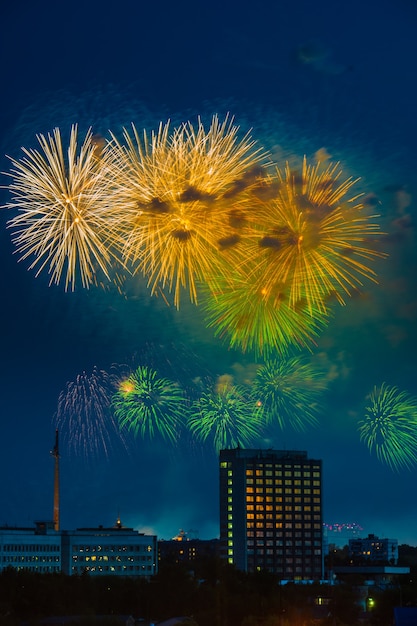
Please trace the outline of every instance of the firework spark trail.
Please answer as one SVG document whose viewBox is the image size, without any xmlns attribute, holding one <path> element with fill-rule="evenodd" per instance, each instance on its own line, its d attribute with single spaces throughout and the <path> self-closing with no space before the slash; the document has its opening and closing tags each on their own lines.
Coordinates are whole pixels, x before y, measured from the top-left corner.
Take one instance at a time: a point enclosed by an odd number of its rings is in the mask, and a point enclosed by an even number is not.
<svg viewBox="0 0 417 626">
<path fill-rule="evenodd" d="M 108 456 L 115 442 L 120 441 L 126 447 L 124 435 L 110 410 L 111 399 L 117 387 L 119 379 L 117 372 L 109 373 L 94 366 L 90 375 L 84 371 L 78 375 L 75 380 L 67 383 L 65 389 L 59 394 L 57 410 L 55 418 L 56 427 L 61 431 L 70 451 L 90 457 Z"/>
</svg>

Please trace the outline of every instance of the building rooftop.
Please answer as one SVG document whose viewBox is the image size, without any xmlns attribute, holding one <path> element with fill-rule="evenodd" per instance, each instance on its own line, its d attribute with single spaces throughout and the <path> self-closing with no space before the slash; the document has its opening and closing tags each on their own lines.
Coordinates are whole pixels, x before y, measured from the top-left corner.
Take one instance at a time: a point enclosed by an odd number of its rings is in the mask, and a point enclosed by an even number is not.
<svg viewBox="0 0 417 626">
<path fill-rule="evenodd" d="M 334 566 L 332 569 L 335 574 L 367 574 L 371 575 L 392 574 L 392 575 L 409 574 L 410 572 L 410 567 L 376 565 L 358 566 L 353 565 L 351 566 Z"/>
</svg>

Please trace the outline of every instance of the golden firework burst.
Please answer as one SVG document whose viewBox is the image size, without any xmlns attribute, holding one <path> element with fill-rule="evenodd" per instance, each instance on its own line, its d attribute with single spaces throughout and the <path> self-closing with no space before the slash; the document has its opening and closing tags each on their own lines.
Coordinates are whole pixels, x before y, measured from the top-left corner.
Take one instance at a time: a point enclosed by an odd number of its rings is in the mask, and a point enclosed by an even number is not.
<svg viewBox="0 0 417 626">
<path fill-rule="evenodd" d="M 296 307 L 300 302 L 305 303 L 310 311 L 326 311 L 328 298 L 333 295 L 342 304 L 354 289 L 361 288 L 364 279 L 376 282 L 376 274 L 369 264 L 377 258 L 386 256 L 372 248 L 370 242 L 374 241 L 380 230 L 374 215 L 368 215 L 364 207 L 359 201 L 360 194 L 350 194 L 357 181 L 351 178 L 341 179 L 342 171 L 338 163 L 324 166 L 320 164 L 308 165 L 304 157 L 301 172 L 293 172 L 288 164 L 283 172 L 277 167 L 275 178 L 271 178 L 271 190 L 277 189 L 276 197 L 263 201 L 261 197 L 256 206 L 256 219 L 242 249 L 247 257 L 255 261 L 254 266 L 261 285 L 269 291 L 273 291 L 276 285 L 285 285 L 289 307 Z M 245 263 L 243 256 L 241 263 Z"/>
<path fill-rule="evenodd" d="M 12 239 L 21 260 L 31 259 L 29 269 L 36 269 L 36 275 L 46 269 L 50 275 L 50 284 L 59 283 L 64 275 L 65 290 L 74 288 L 79 279 L 85 288 L 97 282 L 97 273 L 101 272 L 108 278 L 113 249 L 119 240 L 119 235 L 112 226 L 105 200 L 107 192 L 101 173 L 100 144 L 89 130 L 82 142 L 78 142 L 77 125 L 71 127 L 68 150 L 64 150 L 60 130 L 56 127 L 52 134 L 37 136 L 41 150 L 21 148 L 26 156 L 19 160 L 11 159 L 14 167 L 9 174 L 14 181 L 8 186 L 13 198 L 2 208 L 17 209 L 18 213 L 8 221 L 8 226 L 12 231 Z"/>
<path fill-rule="evenodd" d="M 111 186 L 110 200 L 113 214 L 119 209 L 119 223 L 122 237 L 125 241 L 124 255 L 126 260 L 132 263 L 135 272 L 141 272 L 147 277 L 152 293 L 161 288 L 173 293 L 175 306 L 179 307 L 181 289 L 188 289 L 191 301 L 197 302 L 197 283 L 225 273 L 225 267 L 219 250 L 223 245 L 233 246 L 238 240 L 234 223 L 241 207 L 247 208 L 247 201 L 265 175 L 262 165 L 266 160 L 266 155 L 247 134 L 238 139 L 239 129 L 228 116 L 221 123 L 215 115 L 207 129 L 199 118 L 196 128 L 190 121 L 170 131 L 170 123 L 160 124 L 158 131 L 141 136 L 132 124 L 133 136 L 125 129 L 123 144 L 114 135 L 104 155 L 106 176 Z"/>
</svg>

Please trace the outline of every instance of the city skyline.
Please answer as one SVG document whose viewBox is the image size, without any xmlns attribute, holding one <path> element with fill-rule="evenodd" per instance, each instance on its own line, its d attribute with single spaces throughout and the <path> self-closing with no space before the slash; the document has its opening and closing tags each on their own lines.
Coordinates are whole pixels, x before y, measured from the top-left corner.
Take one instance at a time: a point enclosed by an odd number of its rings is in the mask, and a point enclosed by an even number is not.
<svg viewBox="0 0 417 626">
<path fill-rule="evenodd" d="M 372 423 L 371 394 L 384 384 L 416 399 L 417 300 L 415 218 L 416 87 L 413 78 L 415 7 L 405 0 L 395 7 L 387 0 L 375 11 L 357 0 L 334 15 L 334 6 L 326 1 L 316 10 L 306 2 L 286 9 L 268 3 L 257 11 L 238 6 L 167 5 L 163 18 L 152 6 L 140 14 L 130 6 L 75 5 L 65 17 L 47 1 L 42 8 L 4 6 L 0 47 L 5 95 L 0 106 L 0 171 L 10 173 L 11 160 L 24 157 L 21 147 L 37 146 L 36 133 L 48 134 L 58 126 L 67 142 L 74 123 L 82 136 L 91 125 L 94 134 L 109 138 L 109 130 L 121 138 L 123 126 L 150 133 L 171 118 L 172 128 L 185 122 L 233 116 L 242 139 L 247 131 L 285 171 L 285 162 L 340 162 L 343 180 L 352 176 L 368 210 L 379 215 L 378 249 L 389 256 L 371 261 L 378 282 L 365 277 L 343 306 L 328 293 L 330 315 L 307 348 L 284 356 L 306 360 L 305 370 L 293 362 L 281 372 L 290 390 L 279 405 L 280 420 L 273 421 L 263 403 L 265 426 L 249 447 L 304 450 L 323 461 L 323 520 L 328 524 L 358 523 L 366 534 L 397 538 L 399 542 L 417 545 L 414 447 L 415 433 L 400 428 L 393 434 L 412 444 L 401 449 L 410 466 L 385 462 L 393 450 L 369 448 L 372 433 L 358 429 L 367 414 Z M 111 525 L 119 514 L 125 525 L 169 538 L 181 530 L 197 530 L 201 538 L 218 537 L 218 457 L 212 436 L 182 427 L 175 442 L 144 432 L 118 431 L 118 419 L 105 410 L 94 426 L 81 394 L 70 395 L 77 385 L 107 381 L 107 402 L 113 397 L 112 376 L 131 376 L 140 366 L 155 370 L 183 391 L 187 402 L 208 415 L 222 388 L 224 405 L 245 407 L 246 397 L 267 381 L 266 377 L 253 384 L 264 360 L 240 332 L 253 304 L 253 267 L 236 260 L 233 238 L 222 232 L 220 239 L 227 252 L 235 292 L 213 305 L 211 324 L 203 307 L 183 298 L 179 310 L 151 291 L 145 278 L 131 277 L 123 289 L 113 283 L 65 292 L 64 284 L 49 285 L 50 275 L 30 270 L 28 260 L 19 261 L 7 225 L 15 209 L 0 210 L 1 355 L 0 524 L 27 525 L 53 514 L 53 445 L 56 426 L 60 427 L 61 527 Z M 231 346 L 227 328 L 218 325 L 231 299 L 247 302 L 234 320 L 237 343 Z M 81 25 L 95 25 L 67 57 L 61 40 L 71 41 Z M 274 237 L 260 239 L 266 250 L 288 243 L 287 231 L 278 229 Z M 0 205 L 10 203 L 9 176 L 1 175 Z M 119 43 L 109 37 L 113 21 L 125 34 Z M 310 308 L 328 306 L 307 288 Z M 138 23 L 156 25 L 160 55 L 155 54 L 155 28 L 137 30 Z M 184 36 L 177 38 L 177 20 L 184 20 Z M 319 383 L 309 387 L 313 372 L 320 372 Z M 186 241 L 186 234 L 178 229 L 176 239 Z M 247 243 L 257 253 L 259 239 Z M 151 202 L 147 210 L 164 211 Z M 241 214 L 233 213 L 235 227 Z"/>
<path fill-rule="evenodd" d="M 60 453 L 57 457 L 57 439 L 59 434 L 57 429 L 55 434 L 54 445 L 48 454 L 54 458 L 54 466 L 51 465 L 51 477 L 46 477 L 46 484 L 50 483 L 50 497 L 51 505 L 44 515 L 39 516 L 23 525 L 17 522 L 11 523 L 7 520 L 0 525 L 5 527 L 16 528 L 32 528 L 36 523 L 47 522 L 55 526 L 55 520 L 61 518 L 61 502 L 63 505 L 64 519 L 68 519 L 65 509 L 65 502 L 62 498 L 60 484 L 56 482 L 56 459 L 61 457 Z M 336 520 L 331 521 L 324 519 L 322 524 L 323 548 L 327 545 L 334 545 L 340 548 L 348 544 L 350 539 L 372 535 L 379 536 L 370 529 L 365 529 L 357 521 L 351 521 L 347 516 L 346 521 Z M 81 517 L 74 526 L 59 527 L 58 530 L 70 530 L 87 527 L 98 528 L 102 526 L 111 527 L 121 524 L 125 527 L 130 527 L 130 524 L 125 524 L 119 509 L 113 519 L 109 512 L 99 511 L 96 523 L 85 524 Z M 218 530 L 212 536 L 206 535 L 201 538 L 199 530 L 185 523 L 173 530 L 172 535 L 158 536 L 158 540 L 171 540 L 181 536 L 181 540 L 192 539 L 220 539 L 220 506 L 219 508 Z M 266 458 L 270 455 L 285 455 L 286 451 L 273 448 L 256 449 L 246 448 L 241 448 L 243 455 L 249 455 L 255 452 L 264 452 Z M 233 456 L 237 449 L 229 448 L 221 451 L 217 459 L 217 475 L 213 482 L 217 483 L 220 476 L 221 457 L 228 454 L 228 449 Z M 299 455 L 299 458 L 307 458 L 309 463 L 321 463 L 322 460 L 312 460 L 306 456 L 307 450 L 287 450 L 290 455 Z M 143 524 L 135 529 L 151 533 L 156 532 L 155 528 L 147 527 L 145 514 Z M 397 537 L 380 534 L 379 538 L 388 538 L 396 540 Z M 219 489 L 218 497 L 219 503 L 221 496 Z M 325 498 L 325 489 L 321 496 Z M 169 529 L 168 524 L 164 528 Z"/>
</svg>

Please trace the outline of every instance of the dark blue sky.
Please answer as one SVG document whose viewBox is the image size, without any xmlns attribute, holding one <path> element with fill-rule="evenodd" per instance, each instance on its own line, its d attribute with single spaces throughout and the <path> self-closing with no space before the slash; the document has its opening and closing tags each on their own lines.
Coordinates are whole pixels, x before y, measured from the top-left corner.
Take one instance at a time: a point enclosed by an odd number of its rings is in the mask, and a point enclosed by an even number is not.
<svg viewBox="0 0 417 626">
<path fill-rule="evenodd" d="M 417 10 L 412 0 L 355 1 L 343 4 L 302 2 L 210 3 L 193 2 L 161 3 L 70 3 L 64 7 L 51 2 L 16 2 L 0 11 L 0 55 L 2 71 L 2 96 L 0 104 L 0 151 L 19 158 L 20 145 L 33 145 L 35 134 L 75 123 L 104 133 L 132 122 L 150 128 L 170 116 L 174 121 L 230 111 L 244 128 L 251 127 L 260 144 L 280 147 L 284 154 L 311 154 L 323 147 L 351 173 L 361 176 L 363 189 L 379 196 L 382 226 L 395 235 L 386 242 L 389 258 L 379 267 L 380 285 L 367 287 L 365 295 L 337 309 L 315 352 L 332 381 L 326 394 L 319 429 L 300 435 L 290 430 L 276 433 L 258 445 L 307 450 L 310 457 L 324 459 L 324 516 L 326 522 L 358 522 L 366 531 L 416 545 L 417 490 L 414 470 L 395 474 L 375 458 L 359 440 L 357 429 L 366 394 L 383 381 L 416 395 L 417 304 L 415 228 L 399 229 L 394 223 L 404 209 L 416 223 L 416 123 L 417 97 L 416 42 Z M 52 515 L 53 462 L 49 455 L 54 435 L 53 419 L 59 392 L 81 372 L 126 361 L 152 344 L 162 360 L 180 358 L 183 351 L 192 351 L 188 376 L 207 370 L 215 377 L 251 367 L 253 356 L 229 351 L 206 330 L 199 310 L 187 305 L 180 313 L 148 298 L 143 291 L 127 301 L 99 291 L 64 293 L 62 287 L 48 287 L 46 277 L 35 278 L 15 256 L 5 227 L 9 214 L 2 211 L 0 232 L 1 350 L 0 523 L 25 525 Z M 175 447 L 140 441 L 131 444 L 128 455 L 119 447 L 107 458 L 74 458 L 62 447 L 62 527 L 111 524 L 119 513 L 124 523 L 170 538 L 182 527 L 206 538 L 218 535 L 217 459 L 212 449 L 183 442 Z M 312 63 L 301 63 L 300 54 L 306 50 Z M 10 168 L 6 159 L 1 160 L 2 170 Z"/>
</svg>

